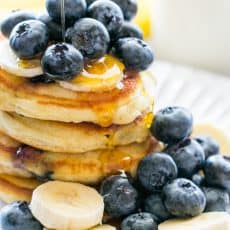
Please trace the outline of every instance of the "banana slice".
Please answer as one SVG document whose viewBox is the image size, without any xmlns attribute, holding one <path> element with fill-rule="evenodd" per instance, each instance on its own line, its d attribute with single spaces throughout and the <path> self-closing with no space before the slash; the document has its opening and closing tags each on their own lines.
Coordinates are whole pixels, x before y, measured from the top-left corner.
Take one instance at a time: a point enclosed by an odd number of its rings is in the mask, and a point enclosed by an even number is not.
<svg viewBox="0 0 230 230">
<path fill-rule="evenodd" d="M 91 230 L 115 230 L 117 229 L 113 226 L 109 225 L 101 225 L 88 229 Z M 50 229 L 44 228 L 43 230 L 52 230 Z"/>
<path fill-rule="evenodd" d="M 218 128 L 212 124 L 208 123 L 202 123 L 194 125 L 193 136 L 203 135 L 207 135 L 213 138 L 220 144 L 221 152 L 222 153 L 225 155 L 230 155 L 230 139 L 224 132 L 224 131 Z"/>
<path fill-rule="evenodd" d="M 0 54 L 1 52 L 0 59 L 0 67 L 6 71 L 12 74 L 23 77 L 28 78 L 34 77 L 37 76 L 44 74 L 43 73 L 39 59 L 29 60 L 19 60 L 17 56 L 14 54 L 9 45 L 9 41 L 8 40 L 4 40 L 0 42 Z"/>
<path fill-rule="evenodd" d="M 102 223 L 104 207 L 103 198 L 96 190 L 87 186 L 76 183 L 61 182 L 57 181 L 53 181 L 44 184 L 35 189 L 33 193 L 30 207 L 33 214 L 45 227 L 49 229 L 64 230 L 82 230 L 89 229 Z"/>
<path fill-rule="evenodd" d="M 230 230 L 230 215 L 224 212 L 213 212 L 209 213 L 204 213 L 198 216 L 193 218 L 183 219 L 176 219 L 167 221 L 159 225 L 159 230 Z"/>
<path fill-rule="evenodd" d="M 92 230 L 115 230 L 117 229 L 113 226 L 109 225 L 99 225 L 99 226 L 89 229 Z"/>
<path fill-rule="evenodd" d="M 95 62 L 91 64 L 86 64 L 84 69 L 82 73 L 74 78 L 73 80 L 69 81 L 60 81 L 60 85 L 64 88 L 69 89 L 75 91 L 88 92 L 107 91 L 112 89 L 116 87 L 122 87 L 121 81 L 123 78 L 124 65 L 117 59 L 116 58 L 109 55 L 105 55 L 104 57 Z"/>
</svg>

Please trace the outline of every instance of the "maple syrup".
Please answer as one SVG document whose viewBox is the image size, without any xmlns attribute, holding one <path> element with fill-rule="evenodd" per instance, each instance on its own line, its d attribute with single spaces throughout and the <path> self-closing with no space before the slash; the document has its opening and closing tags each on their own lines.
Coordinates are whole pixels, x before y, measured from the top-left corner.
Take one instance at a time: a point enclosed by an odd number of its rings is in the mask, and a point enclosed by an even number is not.
<svg viewBox="0 0 230 230">
<path fill-rule="evenodd" d="M 36 68 L 36 67 L 40 66 L 40 59 L 36 58 L 38 59 L 26 60 L 18 58 L 17 61 L 18 68 L 19 67 L 26 69 Z"/>
</svg>

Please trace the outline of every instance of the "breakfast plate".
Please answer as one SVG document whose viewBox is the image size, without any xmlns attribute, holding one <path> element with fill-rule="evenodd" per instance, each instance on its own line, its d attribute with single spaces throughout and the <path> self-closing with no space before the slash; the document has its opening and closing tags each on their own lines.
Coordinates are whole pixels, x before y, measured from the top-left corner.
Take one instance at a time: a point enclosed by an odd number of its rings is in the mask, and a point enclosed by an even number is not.
<svg viewBox="0 0 230 230">
<path fill-rule="evenodd" d="M 46 0 L 47 13 L 41 16 L 21 10 L 12 12 L 2 21 L 0 30 L 4 37 L 0 43 L 0 130 L 0 199 L 6 203 L 0 214 L 0 229 L 39 230 L 45 229 L 78 230 L 111 230 L 118 229 L 123 230 L 144 229 L 159 230 L 185 229 L 195 226 L 197 230 L 229 230 L 230 157 L 224 154 L 229 152 L 229 125 L 228 116 L 230 106 L 226 102 L 230 82 L 227 78 L 158 60 L 154 65 L 154 54 L 150 45 L 144 39 L 142 31 L 130 22 L 136 15 L 138 6 L 136 1 L 124 0 L 60 0 Z M 211 136 L 199 136 L 204 133 Z"/>
</svg>

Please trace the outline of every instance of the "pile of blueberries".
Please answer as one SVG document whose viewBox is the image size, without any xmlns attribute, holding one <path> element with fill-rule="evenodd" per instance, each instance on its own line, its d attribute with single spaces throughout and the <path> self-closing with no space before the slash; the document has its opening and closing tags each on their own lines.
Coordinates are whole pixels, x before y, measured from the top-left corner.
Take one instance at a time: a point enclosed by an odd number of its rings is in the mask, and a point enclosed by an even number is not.
<svg viewBox="0 0 230 230">
<path fill-rule="evenodd" d="M 140 162 L 137 171 L 137 178 L 134 179 L 124 174 L 111 176 L 103 181 L 100 193 L 104 196 L 105 210 L 109 216 L 116 218 L 122 218 L 121 230 L 157 230 L 159 224 L 164 221 L 176 217 L 191 217 L 199 215 L 203 212 L 222 211 L 230 212 L 230 158 L 220 154 L 220 148 L 216 141 L 207 136 L 202 136 L 191 138 L 193 123 L 193 118 L 191 114 L 187 109 L 180 107 L 168 107 L 159 111 L 156 115 L 153 123 L 151 129 L 153 136 L 164 144 L 164 150 L 161 152 L 155 152 L 148 155 Z"/>
<path fill-rule="evenodd" d="M 141 30 L 135 25 L 128 22 L 136 15 L 137 9 L 137 0 L 64 0 L 64 6 L 65 20 L 61 20 L 61 0 L 46 0 L 47 13 L 38 17 L 31 12 L 23 11 L 13 11 L 1 24 L 1 30 L 2 34 L 9 38 L 10 46 L 14 53 L 21 59 L 32 59 L 40 57 L 46 81 L 54 80 L 70 80 L 82 71 L 85 63 L 94 61 L 102 57 L 107 53 L 114 55 L 124 63 L 127 71 L 131 71 L 138 72 L 147 69 L 154 59 L 153 53 L 151 49 L 143 40 L 143 35 Z M 62 21 L 65 21 L 64 37 L 63 33 Z"/>
</svg>

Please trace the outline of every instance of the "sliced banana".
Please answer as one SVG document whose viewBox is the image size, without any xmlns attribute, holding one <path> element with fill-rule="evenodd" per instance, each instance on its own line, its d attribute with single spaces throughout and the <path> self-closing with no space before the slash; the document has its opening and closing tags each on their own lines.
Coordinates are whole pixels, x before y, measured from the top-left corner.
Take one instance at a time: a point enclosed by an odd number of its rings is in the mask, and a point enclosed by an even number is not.
<svg viewBox="0 0 230 230">
<path fill-rule="evenodd" d="M 115 230 L 117 229 L 113 226 L 109 225 L 99 225 L 99 226 L 89 229 L 92 230 Z"/>
<path fill-rule="evenodd" d="M 91 230 L 115 230 L 117 229 L 113 226 L 109 225 L 101 225 L 88 229 Z M 44 228 L 43 230 L 52 230 L 50 229 Z"/>
<path fill-rule="evenodd" d="M 82 73 L 74 78 L 73 80 L 69 81 L 60 81 L 60 85 L 64 88 L 69 89 L 74 91 L 85 92 L 110 91 L 108 90 L 110 90 L 117 87 L 117 88 L 121 88 L 122 86 L 121 81 L 123 78 L 124 65 L 117 59 L 116 58 L 109 55 L 105 55 L 104 57 L 91 64 L 86 64 L 84 69 Z"/>
<path fill-rule="evenodd" d="M 219 151 L 225 155 L 230 155 L 230 138 L 225 134 L 223 130 L 220 129 L 214 125 L 209 123 L 202 123 L 194 125 L 193 136 L 206 135 L 207 135 L 215 139 L 220 145 L 221 150 Z"/>
<path fill-rule="evenodd" d="M 224 212 L 211 212 L 209 213 L 204 213 L 196 217 L 185 219 L 175 219 L 167 221 L 159 225 L 159 230 L 230 230 L 230 215 Z"/>
<path fill-rule="evenodd" d="M 82 230 L 89 229 L 102 223 L 104 208 L 103 197 L 94 189 L 90 187 L 76 183 L 61 182 L 57 181 L 51 181 L 53 182 L 48 182 L 40 186 L 34 190 L 30 207 L 33 214 L 45 227 L 49 229 L 62 230 Z"/>
<path fill-rule="evenodd" d="M 15 75 L 27 78 L 38 76 L 43 74 L 43 72 L 40 61 L 39 59 L 29 60 L 19 60 L 17 56 L 14 54 L 9 45 L 9 41 L 8 40 L 4 40 L 0 42 L 0 54 L 1 52 L 0 59 L 0 67 L 3 69 L 7 72 Z"/>
</svg>

